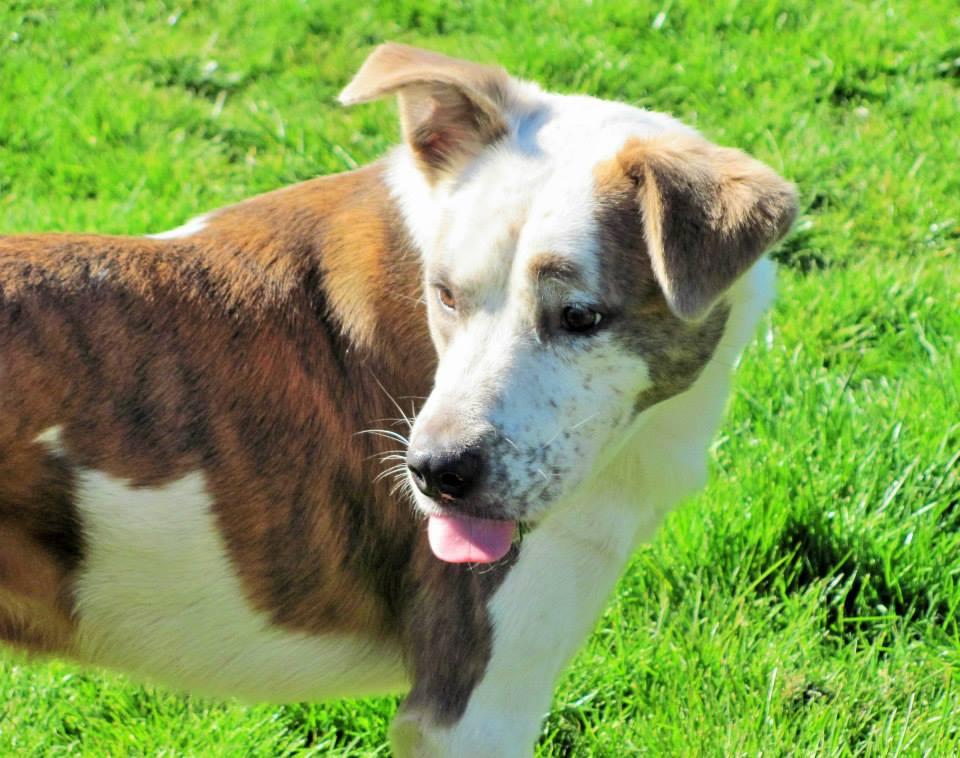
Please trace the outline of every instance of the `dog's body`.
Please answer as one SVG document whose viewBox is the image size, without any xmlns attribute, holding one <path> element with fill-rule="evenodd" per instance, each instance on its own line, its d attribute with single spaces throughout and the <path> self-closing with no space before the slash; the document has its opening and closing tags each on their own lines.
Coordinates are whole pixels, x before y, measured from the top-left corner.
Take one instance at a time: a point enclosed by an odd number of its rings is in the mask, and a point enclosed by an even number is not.
<svg viewBox="0 0 960 758">
<path fill-rule="evenodd" d="M 269 193 L 148 239 L 58 235 L 0 237 L 0 639 L 203 692 L 273 700 L 296 700 L 411 689 L 392 732 L 395 751 L 405 755 L 501 755 L 529 753 L 558 673 L 589 631 L 636 543 L 652 534 L 664 512 L 705 481 L 705 450 L 720 418 L 732 365 L 772 295 L 772 266 L 755 259 L 787 229 L 795 210 L 791 186 L 741 153 L 714 147 L 671 118 L 589 98 L 550 96 L 494 70 L 395 45 L 373 54 L 342 98 L 349 103 L 399 92 L 407 145 L 374 166 Z M 376 432 L 415 398 L 428 397 L 405 450 Z M 405 457 L 400 484 L 383 475 L 386 460 Z M 517 520 L 531 526 L 520 543 L 513 540 Z M 430 527 L 410 508 L 411 493 Z"/>
</svg>

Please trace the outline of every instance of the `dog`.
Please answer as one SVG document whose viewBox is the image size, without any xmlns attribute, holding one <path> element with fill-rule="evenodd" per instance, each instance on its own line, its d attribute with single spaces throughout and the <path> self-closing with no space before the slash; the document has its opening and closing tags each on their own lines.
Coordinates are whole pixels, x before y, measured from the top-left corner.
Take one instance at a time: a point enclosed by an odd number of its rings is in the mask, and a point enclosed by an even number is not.
<svg viewBox="0 0 960 758">
<path fill-rule="evenodd" d="M 549 94 L 496 68 L 394 43 L 375 49 L 339 98 L 346 106 L 397 95 L 404 143 L 384 158 L 352 172 L 300 183 L 206 214 L 173 231 L 143 238 L 53 234 L 0 236 L 0 639 L 20 648 L 108 667 L 189 691 L 277 702 L 408 691 L 391 729 L 391 748 L 400 756 L 529 756 L 559 672 L 589 633 L 636 544 L 650 537 L 669 508 L 706 483 L 706 449 L 721 418 L 733 366 L 773 295 L 773 266 L 762 254 L 788 231 L 796 211 L 796 189 L 776 173 L 738 150 L 717 146 L 669 116 L 586 96 Z"/>
</svg>

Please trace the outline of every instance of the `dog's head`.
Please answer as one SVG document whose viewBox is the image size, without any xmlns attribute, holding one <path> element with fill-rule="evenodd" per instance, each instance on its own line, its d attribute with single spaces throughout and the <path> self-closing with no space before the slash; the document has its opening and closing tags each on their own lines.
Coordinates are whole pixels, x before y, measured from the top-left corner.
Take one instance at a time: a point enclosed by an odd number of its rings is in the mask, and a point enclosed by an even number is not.
<svg viewBox="0 0 960 758">
<path fill-rule="evenodd" d="M 514 521 L 539 521 L 603 465 L 604 455 L 647 408 L 692 387 L 721 342 L 730 312 L 729 291 L 769 246 L 786 232 L 796 212 L 795 189 L 770 169 L 736 150 L 715 146 L 670 117 L 589 97 L 552 95 L 509 77 L 504 71 L 390 43 L 375 50 L 340 97 L 345 104 L 398 94 L 405 145 L 391 160 L 391 185 L 423 255 L 429 327 L 440 358 L 434 388 L 413 427 L 407 461 L 420 508 L 429 515 L 433 551 L 446 560 L 494 560 L 508 549 Z"/>
</svg>

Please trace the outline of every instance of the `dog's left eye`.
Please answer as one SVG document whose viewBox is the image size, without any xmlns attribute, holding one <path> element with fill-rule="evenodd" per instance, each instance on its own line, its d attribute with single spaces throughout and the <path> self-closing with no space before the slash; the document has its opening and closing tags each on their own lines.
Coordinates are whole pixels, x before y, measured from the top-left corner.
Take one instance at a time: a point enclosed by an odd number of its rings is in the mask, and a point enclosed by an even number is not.
<svg viewBox="0 0 960 758">
<path fill-rule="evenodd" d="M 586 333 L 591 332 L 599 326 L 604 316 L 599 312 L 581 304 L 574 304 L 564 307 L 562 314 L 562 321 L 563 327 L 566 331 L 574 333 Z"/>
<path fill-rule="evenodd" d="M 438 300 L 447 309 L 452 311 L 456 309 L 456 300 L 450 289 L 439 284 L 436 288 Z"/>
</svg>

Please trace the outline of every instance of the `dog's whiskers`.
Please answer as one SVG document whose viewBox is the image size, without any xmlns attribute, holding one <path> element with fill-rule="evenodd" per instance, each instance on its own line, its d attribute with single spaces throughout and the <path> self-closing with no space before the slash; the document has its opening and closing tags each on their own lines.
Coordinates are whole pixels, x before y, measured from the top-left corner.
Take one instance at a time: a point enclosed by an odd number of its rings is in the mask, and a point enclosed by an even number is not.
<svg viewBox="0 0 960 758">
<path fill-rule="evenodd" d="M 500 436 L 518 452 L 520 452 L 520 448 L 516 445 L 517 444 L 501 431 Z"/>
<path fill-rule="evenodd" d="M 572 426 L 571 426 L 569 430 L 572 431 L 578 428 L 589 421 L 596 417 L 599 413 L 593 413 L 583 419 Z"/>
<path fill-rule="evenodd" d="M 372 375 L 377 384 L 400 414 L 408 429 L 412 429 L 414 421 L 414 415 L 408 416 L 397 400 L 393 396 L 386 388 L 376 375 Z"/>
<path fill-rule="evenodd" d="M 403 492 L 411 499 L 415 501 L 415 497 L 407 475 L 406 450 L 410 441 L 408 437 L 401 433 L 390 429 L 374 428 L 362 430 L 356 434 L 370 434 L 397 442 L 405 447 L 389 450 L 373 455 L 382 463 L 397 462 L 379 473 L 374 479 L 375 484 L 385 479 L 394 478 L 395 482 L 389 491 L 391 497 Z M 400 418 L 387 418 L 379 419 L 378 423 L 387 423 L 393 425 L 404 425 L 408 430 L 412 429 L 414 421 L 413 407 L 411 405 L 411 415 L 408 415 L 375 374 L 374 380 L 400 414 Z"/>
<path fill-rule="evenodd" d="M 393 430 L 377 429 L 366 429 L 355 432 L 355 435 L 364 434 L 370 434 L 386 438 L 400 443 L 406 446 L 409 445 L 409 439 L 403 435 Z"/>
<path fill-rule="evenodd" d="M 390 490 L 390 495 L 393 496 L 399 494 L 405 495 L 412 507 L 416 510 L 416 499 L 412 484 L 408 476 L 398 474 L 396 482 Z"/>
<path fill-rule="evenodd" d="M 379 420 L 388 424 L 397 426 L 401 425 L 405 426 L 409 428 L 411 419 L 405 416 L 401 418 L 386 418 Z"/>
<path fill-rule="evenodd" d="M 376 452 L 365 457 L 363 461 L 368 461 L 375 458 L 382 460 L 389 460 L 388 456 L 396 455 L 401 456 L 405 456 L 406 450 L 405 448 L 397 448 L 388 450 Z"/>
<path fill-rule="evenodd" d="M 560 427 L 556 433 L 547 442 L 540 446 L 538 452 L 546 451 L 565 431 L 573 431 L 599 415 L 598 413 L 592 413 L 571 426 L 569 427 Z"/>
<path fill-rule="evenodd" d="M 393 476 L 395 477 L 399 474 L 404 474 L 407 468 L 405 463 L 401 464 L 397 464 L 384 470 L 377 475 L 373 481 L 376 483 L 388 477 Z"/>
</svg>

